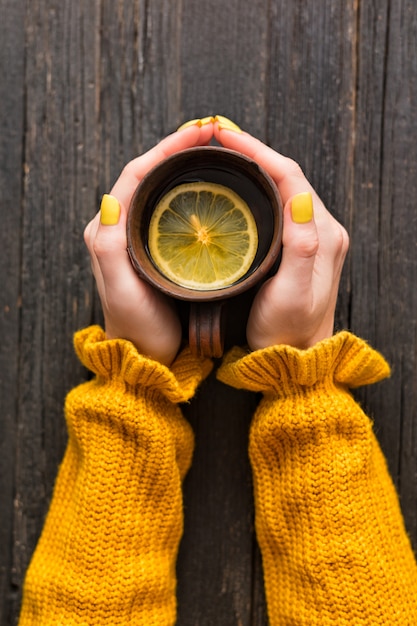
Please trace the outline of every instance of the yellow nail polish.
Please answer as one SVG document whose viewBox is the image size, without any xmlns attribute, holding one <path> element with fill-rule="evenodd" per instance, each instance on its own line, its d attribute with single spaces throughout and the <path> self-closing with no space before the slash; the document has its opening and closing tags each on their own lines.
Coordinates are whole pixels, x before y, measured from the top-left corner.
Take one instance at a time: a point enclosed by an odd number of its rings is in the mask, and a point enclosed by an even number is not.
<svg viewBox="0 0 417 626">
<path fill-rule="evenodd" d="M 215 117 L 215 121 L 217 121 L 219 130 L 229 130 L 240 133 L 242 132 L 241 128 L 239 126 L 229 119 L 225 117 L 220 115 L 216 115 Z"/>
<path fill-rule="evenodd" d="M 201 121 L 201 126 L 208 125 L 206 124 L 214 123 L 215 119 L 213 116 L 206 116 L 208 117 L 201 118 L 200 123 Z"/>
<path fill-rule="evenodd" d="M 106 225 L 110 226 L 115 225 L 118 223 L 120 216 L 120 205 L 118 201 L 115 197 L 108 194 L 103 195 L 103 196 L 100 208 L 100 221 L 102 225 Z"/>
<path fill-rule="evenodd" d="M 196 126 L 201 127 L 202 124 L 200 119 L 198 118 L 186 122 L 177 128 L 177 132 L 193 126 Z"/>
<path fill-rule="evenodd" d="M 301 224 L 310 222 L 313 218 L 313 201 L 312 196 L 310 192 L 304 192 L 296 195 L 292 198 L 291 205 L 291 212 L 292 218 L 295 223 Z"/>
</svg>

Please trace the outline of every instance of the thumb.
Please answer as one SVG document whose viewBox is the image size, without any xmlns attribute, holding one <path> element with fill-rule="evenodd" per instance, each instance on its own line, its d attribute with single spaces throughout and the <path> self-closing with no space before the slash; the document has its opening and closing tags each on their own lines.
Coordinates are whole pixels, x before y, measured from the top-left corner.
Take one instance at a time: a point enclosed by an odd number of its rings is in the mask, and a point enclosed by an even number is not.
<svg viewBox="0 0 417 626">
<path fill-rule="evenodd" d="M 127 252 L 126 227 L 127 211 L 123 204 L 114 195 L 104 194 L 99 211 L 86 234 L 85 238 L 90 254 L 93 270 L 105 315 L 108 308 L 115 305 L 121 306 L 123 299 L 125 309 L 133 302 L 134 297 L 140 294 L 142 298 L 149 292 L 148 286 L 140 280 L 131 263 Z M 126 298 L 127 293 L 130 297 Z"/>
<path fill-rule="evenodd" d="M 126 278 L 126 272 L 133 275 L 133 271 L 126 250 L 127 245 L 126 234 L 126 229 L 127 211 L 123 204 L 113 195 L 105 194 L 102 199 L 98 223 L 93 246 L 94 250 L 94 254 L 97 259 L 106 283 L 109 288 L 117 285 L 124 273 Z"/>
<path fill-rule="evenodd" d="M 303 287 L 309 292 L 311 288 L 312 278 L 315 263 L 315 259 L 319 244 L 317 229 L 314 220 L 313 200 L 311 192 L 302 192 L 289 199 L 286 204 L 284 210 L 283 243 L 282 261 L 279 270 L 279 275 L 288 287 L 289 292 L 296 290 L 298 294 L 303 294 Z"/>
</svg>

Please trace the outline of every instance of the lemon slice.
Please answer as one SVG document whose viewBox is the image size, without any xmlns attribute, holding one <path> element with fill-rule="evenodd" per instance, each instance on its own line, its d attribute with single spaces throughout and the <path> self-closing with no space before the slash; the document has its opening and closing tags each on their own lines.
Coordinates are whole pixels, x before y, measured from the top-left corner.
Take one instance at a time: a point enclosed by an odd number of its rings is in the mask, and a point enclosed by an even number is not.
<svg viewBox="0 0 417 626">
<path fill-rule="evenodd" d="M 157 205 L 150 220 L 148 244 L 150 254 L 154 263 L 165 276 L 178 285 L 197 290 L 214 290 L 232 285 L 247 273 L 255 257 L 258 244 L 258 234 L 255 220 L 246 202 L 232 190 L 220 184 L 207 182 L 192 182 L 177 186 L 164 195 Z"/>
</svg>

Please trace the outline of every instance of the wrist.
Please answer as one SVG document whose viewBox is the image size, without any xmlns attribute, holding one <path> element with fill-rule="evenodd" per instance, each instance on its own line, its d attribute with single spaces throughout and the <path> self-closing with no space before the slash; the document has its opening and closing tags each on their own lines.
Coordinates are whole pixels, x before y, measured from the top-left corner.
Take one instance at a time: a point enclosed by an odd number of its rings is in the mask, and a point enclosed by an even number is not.
<svg viewBox="0 0 417 626">
<path fill-rule="evenodd" d="M 105 338 L 108 340 L 124 340 L 130 342 L 136 349 L 138 353 L 167 367 L 171 367 L 179 352 L 181 343 L 181 333 L 170 333 L 165 331 L 159 335 L 149 332 L 145 335 L 141 334 L 137 335 L 137 330 L 140 326 L 139 322 L 131 329 L 127 323 L 120 329 L 113 325 L 106 319 L 105 324 Z"/>
<path fill-rule="evenodd" d="M 249 320 L 247 331 L 247 335 L 248 345 L 251 351 L 256 351 L 279 345 L 292 347 L 301 350 L 306 350 L 313 347 L 322 341 L 331 338 L 334 333 L 334 315 L 328 318 L 323 320 L 319 324 L 315 321 L 309 323 L 307 315 L 303 317 L 301 321 L 297 319 L 297 316 L 288 314 L 285 319 L 281 324 L 275 320 L 268 327 L 260 329 Z"/>
</svg>

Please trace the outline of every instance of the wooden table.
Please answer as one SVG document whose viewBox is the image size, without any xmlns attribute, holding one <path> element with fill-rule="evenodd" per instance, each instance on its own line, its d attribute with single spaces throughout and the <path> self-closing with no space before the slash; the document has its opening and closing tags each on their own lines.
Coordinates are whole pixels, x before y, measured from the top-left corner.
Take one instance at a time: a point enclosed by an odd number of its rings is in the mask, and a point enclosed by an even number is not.
<svg viewBox="0 0 417 626">
<path fill-rule="evenodd" d="M 347 1 L 311 0 L 306 2 L 221 0 L 145 1 L 0 0 L 0 118 L 1 286 L 0 303 L 0 624 L 16 624 L 23 576 L 42 527 L 66 439 L 62 408 L 66 391 L 89 375 L 78 364 L 71 346 L 72 331 L 100 320 L 99 307 L 81 233 L 125 163 L 188 119 L 218 113 L 230 117 L 242 127 L 298 161 L 328 206 L 351 233 L 351 248 L 342 280 L 337 316 L 337 328 L 349 328 L 383 352 L 393 366 L 392 379 L 357 394 L 375 421 L 375 427 L 400 493 L 406 524 L 415 546 L 417 542 L 417 261 L 416 252 L 417 230 L 417 6 L 414 0 Z M 248 425 L 258 398 L 250 394 L 233 391 L 210 378 L 186 412 L 196 432 L 197 447 L 194 464 L 185 484 L 186 529 L 179 560 L 179 626 L 266 625 L 260 561 L 254 537 L 251 475 L 246 453 Z"/>
</svg>

